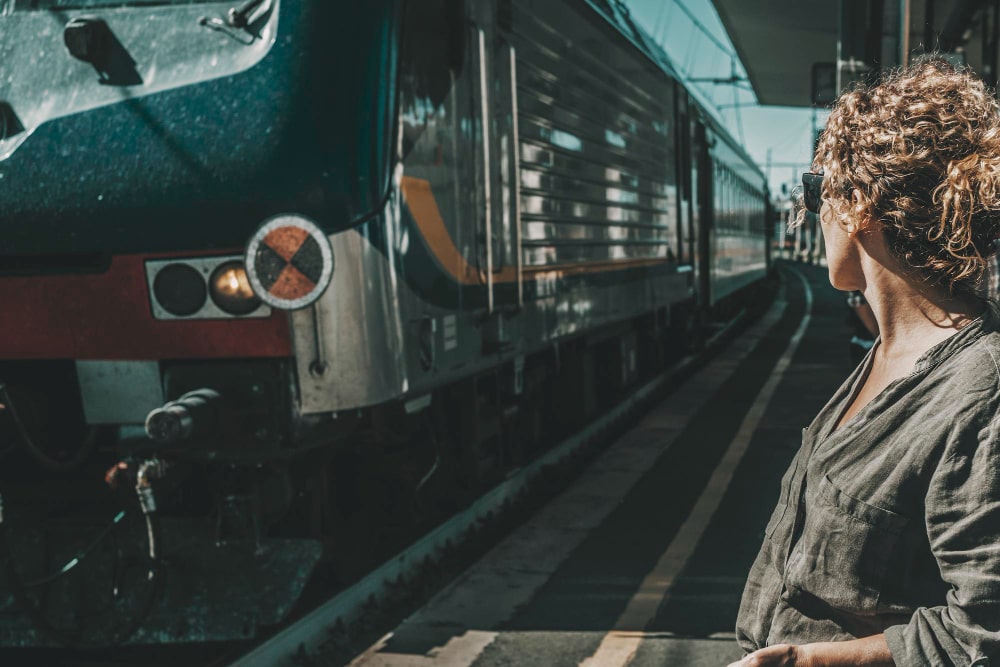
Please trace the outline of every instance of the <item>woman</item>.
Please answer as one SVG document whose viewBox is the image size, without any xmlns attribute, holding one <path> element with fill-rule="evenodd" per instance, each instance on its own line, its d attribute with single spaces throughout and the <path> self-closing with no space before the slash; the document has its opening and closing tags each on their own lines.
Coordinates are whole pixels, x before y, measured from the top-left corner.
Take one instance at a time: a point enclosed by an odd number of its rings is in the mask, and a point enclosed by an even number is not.
<svg viewBox="0 0 1000 667">
<path fill-rule="evenodd" d="M 820 215 L 832 285 L 840 290 L 861 290 L 873 310 L 881 336 L 864 360 L 804 432 L 803 443 L 782 482 L 778 504 L 766 528 L 764 543 L 748 577 L 737 622 L 737 638 L 748 655 L 734 665 L 877 665 L 911 667 L 1000 664 L 1000 364 L 1000 307 L 975 295 L 1000 225 L 1000 121 L 996 102 L 979 79 L 940 60 L 924 60 L 871 86 L 846 92 L 836 103 L 817 147 L 813 174 L 804 175 L 806 206 Z"/>
</svg>

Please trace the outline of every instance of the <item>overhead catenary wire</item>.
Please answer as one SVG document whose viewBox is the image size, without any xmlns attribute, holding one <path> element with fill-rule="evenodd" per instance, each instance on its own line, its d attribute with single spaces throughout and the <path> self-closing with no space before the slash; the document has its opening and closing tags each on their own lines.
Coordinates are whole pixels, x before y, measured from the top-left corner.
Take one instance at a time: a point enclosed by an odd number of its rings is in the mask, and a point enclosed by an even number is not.
<svg viewBox="0 0 1000 667">
<path fill-rule="evenodd" d="M 666 11 L 665 19 L 662 24 L 663 28 L 661 29 L 666 30 L 669 26 L 675 2 L 669 3 L 662 3 L 655 22 L 654 29 L 652 34 L 654 39 L 659 43 L 661 28 L 661 19 L 664 19 L 664 11 Z"/>
<path fill-rule="evenodd" d="M 739 92 L 737 86 L 734 85 L 732 89 L 733 91 L 733 96 L 734 108 L 737 121 L 737 126 L 741 144 L 746 145 L 746 142 L 742 117 L 740 110 L 740 106 L 736 104 L 739 100 Z M 734 81 L 736 77 L 736 58 L 731 58 L 731 69 Z"/>
<path fill-rule="evenodd" d="M 751 121 L 759 127 L 758 114 L 744 114 L 742 107 L 753 107 L 755 111 L 761 108 L 742 62 L 736 50 L 727 40 L 728 35 L 708 1 L 699 0 L 700 4 L 692 3 L 687 0 L 672 0 L 648 7 L 644 17 L 646 25 L 652 29 L 651 36 L 671 60 L 681 80 L 685 82 L 696 99 L 745 146 L 748 141 L 760 143 L 760 136 L 748 136 L 746 124 Z M 812 142 L 803 137 L 808 128 L 808 121 L 792 132 L 783 132 L 772 152 L 779 155 L 792 144 Z M 719 85 L 732 86 L 732 93 L 728 95 L 718 89 Z M 728 73 L 724 69 L 724 58 L 729 60 Z M 733 109 L 732 115 L 723 111 Z"/>
<path fill-rule="evenodd" d="M 673 0 L 673 4 L 677 6 L 707 38 L 723 52 L 733 58 L 737 57 L 737 54 L 728 47 L 722 42 L 705 26 L 697 18 L 687 6 L 680 0 Z"/>
<path fill-rule="evenodd" d="M 709 29 L 682 0 L 673 0 L 661 5 L 653 22 L 653 38 L 665 48 L 665 33 L 669 36 L 671 25 L 669 17 L 675 5 L 680 10 L 693 27 L 683 47 L 684 53 L 682 58 L 674 58 L 674 62 L 678 64 L 681 76 L 685 81 L 701 88 L 700 84 L 707 82 L 714 84 L 725 84 L 733 87 L 733 105 L 724 105 L 719 102 L 716 89 L 706 92 L 712 105 L 720 112 L 725 107 L 742 106 L 739 90 L 745 90 L 754 95 L 753 89 L 747 84 L 745 72 L 737 54 Z M 720 55 L 728 60 L 730 64 L 729 76 L 695 76 L 695 69 L 710 73 L 718 70 Z M 745 144 L 745 132 L 742 113 L 737 109 L 734 115 L 734 131 Z M 711 44 L 708 67 L 705 66 L 704 58 L 699 57 L 699 53 L 705 49 L 697 43 L 704 38 Z M 669 19 L 663 24 L 663 18 L 666 13 Z"/>
</svg>

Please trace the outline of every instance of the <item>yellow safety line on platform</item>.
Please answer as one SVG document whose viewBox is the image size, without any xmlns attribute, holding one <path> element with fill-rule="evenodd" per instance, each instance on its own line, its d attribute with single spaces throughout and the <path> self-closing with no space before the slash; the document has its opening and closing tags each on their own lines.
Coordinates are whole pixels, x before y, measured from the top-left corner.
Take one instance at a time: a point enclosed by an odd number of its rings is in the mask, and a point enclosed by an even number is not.
<svg viewBox="0 0 1000 667">
<path fill-rule="evenodd" d="M 806 308 L 802 319 L 788 345 L 746 416 L 691 512 L 653 569 L 646 577 L 611 631 L 604 637 L 595 654 L 579 663 L 579 667 L 625 667 L 632 662 L 645 635 L 644 630 L 655 617 L 659 608 L 669 596 L 669 590 L 693 553 L 720 504 L 726 490 L 729 486 L 756 430 L 810 323 L 813 301 L 812 289 L 804 275 L 793 267 L 788 267 L 804 284 L 806 296 Z"/>
<path fill-rule="evenodd" d="M 469 656 L 477 657 L 498 636 L 497 632 L 469 630 L 460 636 L 452 638 L 442 647 L 433 649 L 428 655 L 400 654 L 396 653 L 380 653 L 386 646 L 393 635 L 389 633 L 378 642 L 351 662 L 348 667 L 468 667 L 471 663 Z"/>
</svg>

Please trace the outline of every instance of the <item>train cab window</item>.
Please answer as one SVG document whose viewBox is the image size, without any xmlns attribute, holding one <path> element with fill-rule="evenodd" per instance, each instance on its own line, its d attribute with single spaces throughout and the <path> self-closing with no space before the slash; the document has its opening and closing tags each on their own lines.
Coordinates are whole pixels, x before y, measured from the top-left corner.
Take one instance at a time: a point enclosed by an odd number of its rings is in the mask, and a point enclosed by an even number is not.
<svg viewBox="0 0 1000 667">
<path fill-rule="evenodd" d="M 106 9 L 135 6 L 147 7 L 152 4 L 167 5 L 209 4 L 218 0 L 158 0 L 154 3 L 149 0 L 35 0 L 31 2 L 14 2 L 11 8 L 15 12 L 28 11 L 48 11 L 94 9 Z"/>
<path fill-rule="evenodd" d="M 466 41 L 466 25 L 463 0 L 408 0 L 404 14 L 400 78 L 400 110 L 402 122 L 402 145 L 404 157 L 410 153 L 420 136 L 426 131 L 434 116 L 439 112 L 464 64 Z"/>
</svg>

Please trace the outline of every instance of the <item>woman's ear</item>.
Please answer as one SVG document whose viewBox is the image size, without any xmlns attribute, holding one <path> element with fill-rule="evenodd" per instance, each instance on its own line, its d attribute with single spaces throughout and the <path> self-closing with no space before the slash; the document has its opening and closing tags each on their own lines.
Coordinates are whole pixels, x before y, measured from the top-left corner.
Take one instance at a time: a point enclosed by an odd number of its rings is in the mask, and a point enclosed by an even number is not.
<svg viewBox="0 0 1000 667">
<path fill-rule="evenodd" d="M 850 214 L 841 218 L 841 224 L 845 231 L 849 236 L 853 236 L 868 227 L 870 222 L 870 214 L 866 203 L 859 189 L 852 189 L 851 199 Z"/>
</svg>

